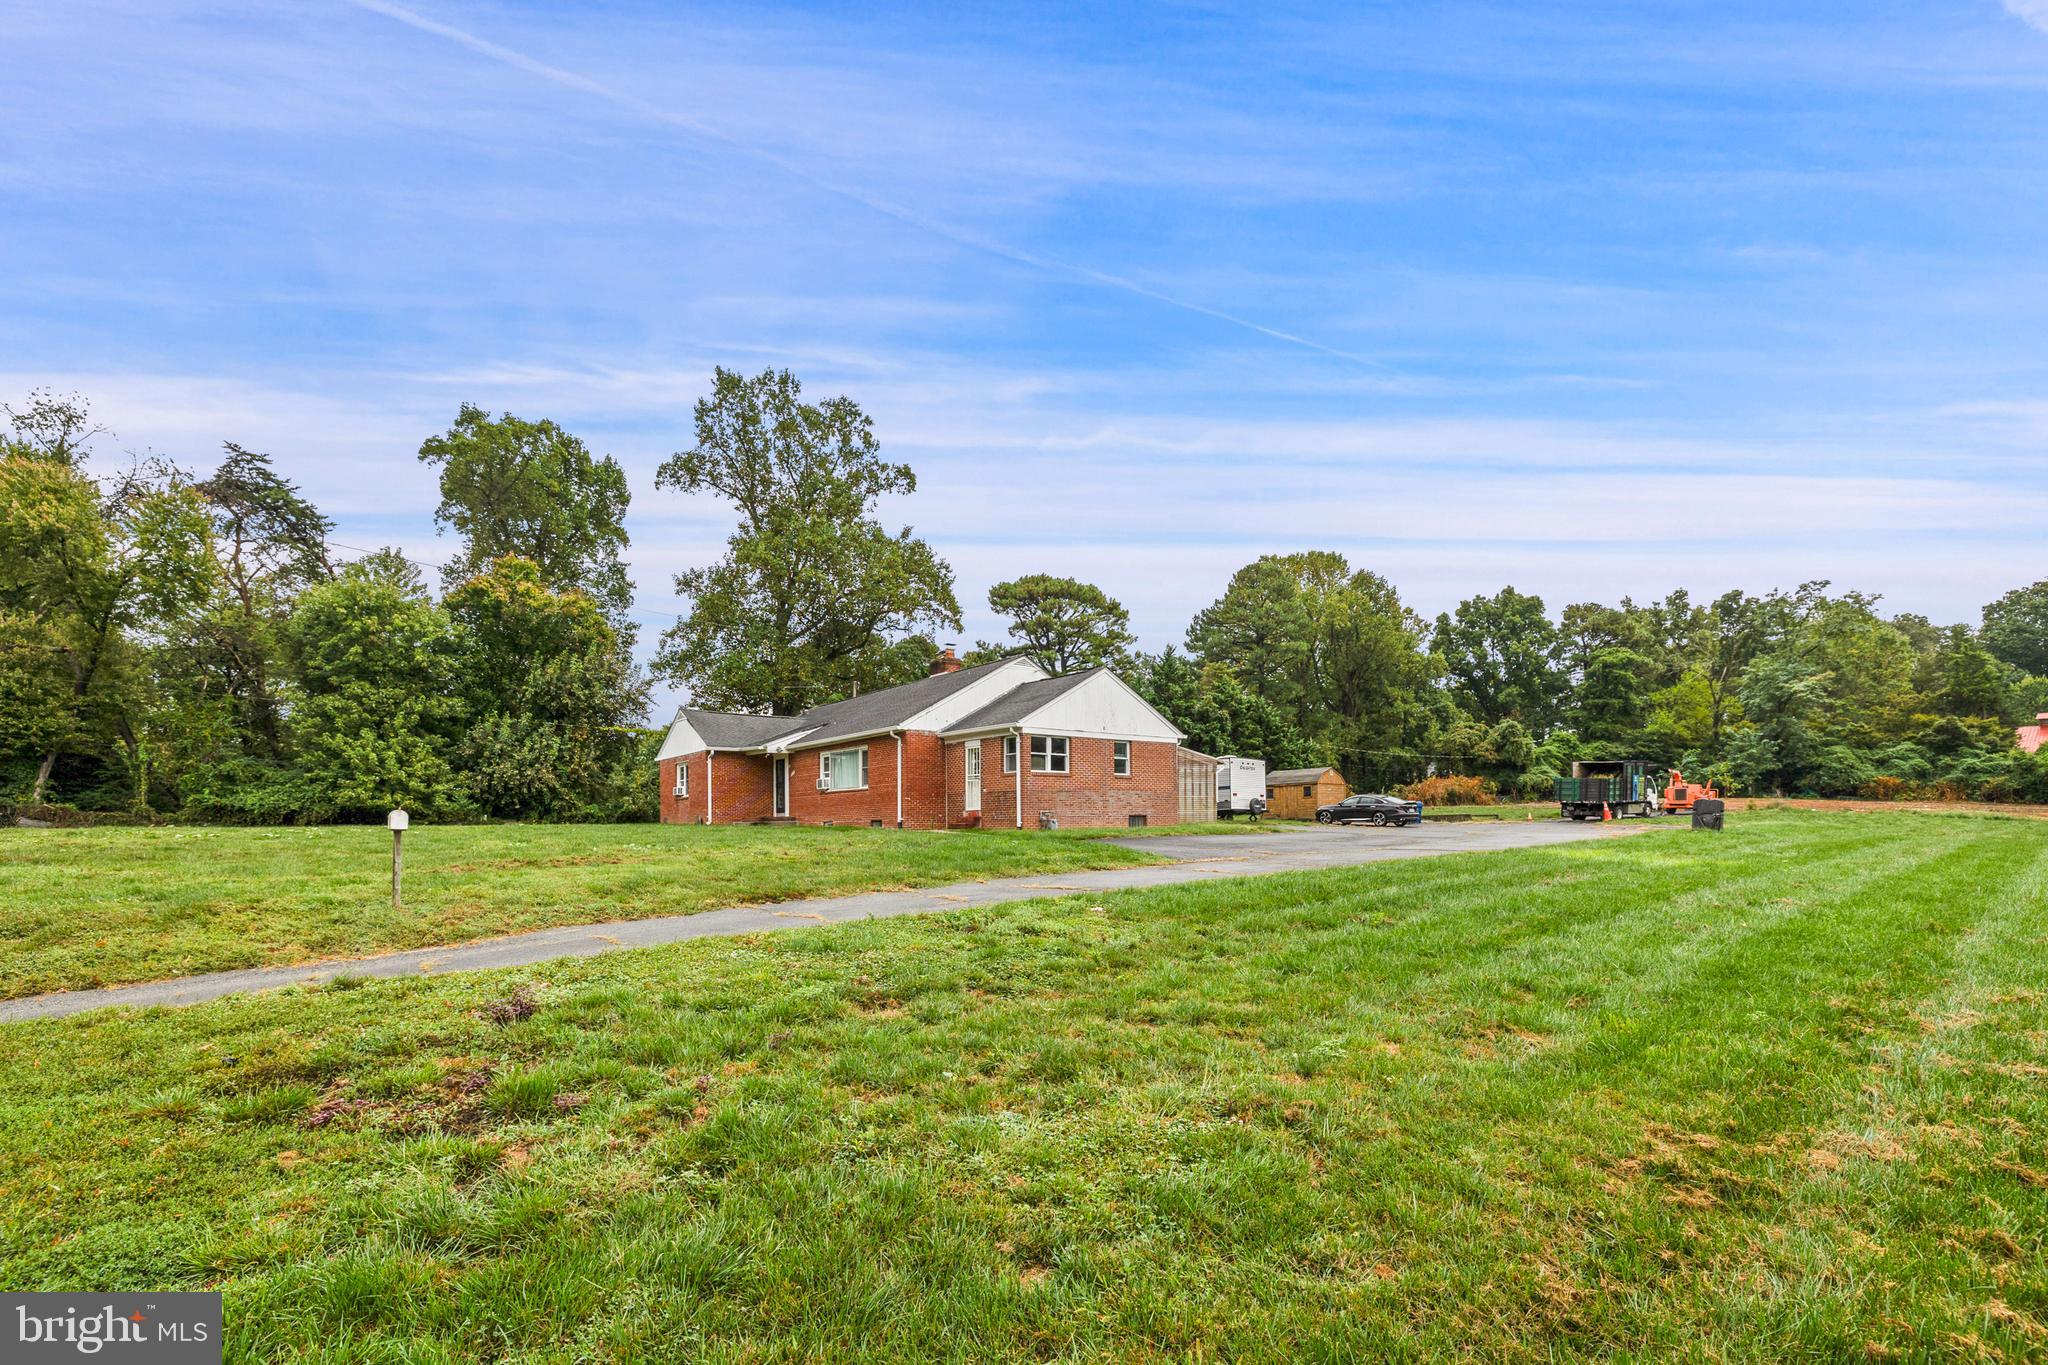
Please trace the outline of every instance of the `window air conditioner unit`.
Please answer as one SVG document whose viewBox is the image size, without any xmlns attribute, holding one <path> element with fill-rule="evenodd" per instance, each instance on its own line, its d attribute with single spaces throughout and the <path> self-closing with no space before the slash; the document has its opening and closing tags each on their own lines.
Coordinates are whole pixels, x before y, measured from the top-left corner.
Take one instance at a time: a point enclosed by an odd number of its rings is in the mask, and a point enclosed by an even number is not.
<svg viewBox="0 0 2048 1365">
<path fill-rule="evenodd" d="M 829 779 L 825 778 L 821 778 L 816 782 L 817 790 L 822 791 L 827 791 L 831 790 L 831 784 Z"/>
</svg>

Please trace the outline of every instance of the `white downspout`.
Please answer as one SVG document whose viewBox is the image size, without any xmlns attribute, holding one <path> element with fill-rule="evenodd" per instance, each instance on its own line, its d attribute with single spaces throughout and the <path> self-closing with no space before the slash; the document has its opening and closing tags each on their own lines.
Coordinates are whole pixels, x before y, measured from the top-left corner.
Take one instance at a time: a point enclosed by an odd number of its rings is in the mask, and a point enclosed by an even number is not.
<svg viewBox="0 0 2048 1365">
<path fill-rule="evenodd" d="M 1015 828 L 1022 830 L 1022 814 L 1024 791 L 1024 776 L 1028 766 L 1028 747 L 1021 726 L 1013 727 L 1016 740 L 1016 764 L 1014 789 L 1015 819 Z"/>
<path fill-rule="evenodd" d="M 902 735 L 900 731 L 895 734 L 896 754 L 896 789 L 895 793 L 896 807 L 896 826 L 899 830 L 903 828 L 903 754 Z"/>
<path fill-rule="evenodd" d="M 708 826 L 714 823 L 713 804 L 714 789 L 712 776 L 715 759 L 715 751 L 707 747 L 706 754 L 706 817 L 705 822 Z"/>
</svg>

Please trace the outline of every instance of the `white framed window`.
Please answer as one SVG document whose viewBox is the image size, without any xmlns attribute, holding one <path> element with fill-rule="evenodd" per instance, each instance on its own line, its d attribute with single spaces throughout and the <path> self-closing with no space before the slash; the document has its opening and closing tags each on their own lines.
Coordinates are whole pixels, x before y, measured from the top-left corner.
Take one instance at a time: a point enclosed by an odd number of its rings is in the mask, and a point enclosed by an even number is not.
<svg viewBox="0 0 2048 1365">
<path fill-rule="evenodd" d="M 689 769 L 686 762 L 678 762 L 675 769 L 674 795 L 678 797 L 687 797 L 689 793 Z"/>
<path fill-rule="evenodd" d="M 1014 734 L 1003 738 L 1002 761 L 1002 772 L 1007 773 L 1014 773 L 1017 769 L 1017 738 Z"/>
<path fill-rule="evenodd" d="M 1119 777 L 1129 777 L 1131 773 L 1131 742 L 1126 740 L 1113 741 L 1112 752 L 1112 767 L 1113 775 Z"/>
<path fill-rule="evenodd" d="M 820 757 L 820 774 L 828 790 L 856 790 L 868 787 L 868 752 L 866 746 L 824 752 Z"/>
<path fill-rule="evenodd" d="M 1038 735 L 1030 737 L 1031 771 L 1041 773 L 1066 773 L 1068 769 L 1068 739 L 1063 736 L 1049 736 Z"/>
</svg>

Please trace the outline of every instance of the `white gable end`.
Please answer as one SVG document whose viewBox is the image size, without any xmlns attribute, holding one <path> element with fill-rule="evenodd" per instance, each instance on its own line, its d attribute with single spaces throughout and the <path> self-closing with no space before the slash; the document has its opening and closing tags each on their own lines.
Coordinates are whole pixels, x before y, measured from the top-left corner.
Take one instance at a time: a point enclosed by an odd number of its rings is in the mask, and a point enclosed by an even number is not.
<svg viewBox="0 0 2048 1365">
<path fill-rule="evenodd" d="M 1039 680 L 1049 676 L 1034 662 L 1024 657 L 1008 661 L 966 687 L 961 688 L 906 720 L 901 728 L 924 731 L 941 731 L 981 709 L 1022 684 Z"/>
<path fill-rule="evenodd" d="M 1045 704 L 1018 723 L 1027 732 L 1076 736 L 1176 742 L 1184 736 L 1163 716 L 1114 674 L 1102 671 Z"/>
<path fill-rule="evenodd" d="M 679 713 L 671 725 L 657 754 L 657 762 L 703 751 L 708 747 L 683 715 Z"/>
</svg>

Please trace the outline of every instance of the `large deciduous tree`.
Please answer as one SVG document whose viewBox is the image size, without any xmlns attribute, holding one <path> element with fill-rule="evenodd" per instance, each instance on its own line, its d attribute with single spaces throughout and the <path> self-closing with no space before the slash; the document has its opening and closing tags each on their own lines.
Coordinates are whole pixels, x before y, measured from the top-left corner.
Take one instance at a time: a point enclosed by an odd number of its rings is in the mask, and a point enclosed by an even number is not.
<svg viewBox="0 0 2048 1365">
<path fill-rule="evenodd" d="M 435 520 L 463 536 L 464 544 L 444 568 L 444 582 L 451 587 L 486 571 L 499 557 L 519 557 L 534 562 L 545 585 L 557 591 L 579 590 L 590 596 L 620 628 L 633 595 L 621 554 L 629 542 L 623 522 L 630 499 L 625 473 L 612 457 L 594 457 L 583 442 L 550 420 L 526 421 L 508 413 L 498 417 L 466 403 L 448 432 L 426 439 L 419 451 L 420 460 L 439 469 L 441 497 Z"/>
<path fill-rule="evenodd" d="M 961 623 L 950 568 L 908 526 L 892 534 L 875 517 L 880 498 L 914 492 L 915 476 L 907 465 L 885 461 L 870 421 L 854 401 L 843 396 L 815 404 L 802 401 L 800 383 L 788 371 L 767 371 L 751 378 L 719 368 L 710 394 L 695 405 L 696 445 L 663 463 L 656 484 L 683 493 L 713 493 L 735 506 L 740 520 L 719 563 L 677 575 L 676 590 L 691 604 L 688 616 L 664 634 L 656 667 L 707 706 L 791 715 L 814 704 L 918 677 L 927 658 L 912 659 L 904 640 Z"/>
<path fill-rule="evenodd" d="M 1429 696 L 1437 666 L 1424 648 L 1424 626 L 1384 577 L 1351 567 L 1343 555 L 1328 550 L 1265 556 L 1238 571 L 1217 601 L 1197 615 L 1188 632 L 1189 651 L 1209 669 L 1219 670 L 1286 717 L 1293 728 L 1319 747 L 1325 762 L 1332 753 L 1356 780 L 1376 782 L 1412 767 L 1415 751 L 1437 727 Z"/>
<path fill-rule="evenodd" d="M 137 800 L 146 784 L 147 746 L 137 649 L 185 618 L 209 593 L 213 575 L 208 524 L 198 496 L 176 470 L 158 461 L 141 462 L 102 485 L 83 472 L 84 442 L 94 432 L 81 406 L 37 401 L 25 415 L 12 413 L 14 433 L 0 450 L 0 670 L 8 675 L 0 690 L 28 707 L 27 714 L 8 728 L 12 739 L 41 749 L 29 793 L 32 801 L 42 801 L 58 757 L 74 744 L 123 753 Z"/>
<path fill-rule="evenodd" d="M 460 685 L 471 721 L 461 750 L 472 796 L 493 815 L 547 819 L 590 818 L 614 795 L 622 763 L 636 752 L 648 692 L 625 647 L 593 599 L 580 591 L 554 592 L 531 561 L 507 557 L 449 593 L 444 604 L 455 626 Z M 633 772 L 632 781 L 645 785 L 646 772 Z"/>
<path fill-rule="evenodd" d="M 2029 675 L 2048 677 L 2048 578 L 2006 593 L 1982 609 L 1981 642 L 1993 656 Z"/>
<path fill-rule="evenodd" d="M 1466 712 L 1489 726 L 1511 717 L 1540 733 L 1559 709 L 1564 682 L 1553 659 L 1557 636 L 1540 597 L 1522 593 L 1510 586 L 1491 597 L 1479 595 L 1462 602 L 1454 614 L 1438 615 L 1432 643 L 1444 661 L 1453 693 Z"/>
<path fill-rule="evenodd" d="M 370 816 L 396 806 L 432 813 L 460 811 L 469 804 L 452 758 L 467 715 L 456 685 L 462 662 L 449 614 L 431 600 L 417 572 L 395 552 L 385 551 L 345 566 L 332 580 L 320 583 L 300 594 L 284 633 L 300 681 L 297 715 L 300 766 L 321 794 L 319 813 Z"/>
<path fill-rule="evenodd" d="M 286 750 L 277 657 L 280 651 L 277 634 L 293 600 L 305 589 L 332 576 L 326 541 L 332 524 L 292 484 L 275 473 L 269 456 L 226 442 L 224 460 L 210 477 L 194 485 L 211 521 L 218 590 L 195 621 L 189 648 L 178 649 L 182 658 L 165 661 L 167 672 L 200 675 L 192 681 L 195 694 L 213 680 L 232 711 L 232 726 L 250 752 L 275 763 Z"/>
<path fill-rule="evenodd" d="M 1187 651 L 1195 660 L 1223 668 L 1256 697 L 1292 711 L 1301 702 L 1301 679 L 1311 647 L 1312 626 L 1307 603 L 1302 600 L 1300 575 L 1284 556 L 1267 555 L 1237 570 L 1219 599 L 1195 615 L 1186 634 Z"/>
<path fill-rule="evenodd" d="M 1936 694 L 1943 709 L 1950 715 L 1968 717 L 1999 717 L 2004 709 L 2007 691 L 2005 674 L 1998 660 L 1988 652 L 1967 626 L 1959 624 L 1950 626 L 1943 634 L 1934 657 Z"/>
<path fill-rule="evenodd" d="M 1086 668 L 1119 666 L 1125 662 L 1135 638 L 1129 628 L 1129 615 L 1122 605 L 1097 586 L 1074 579 L 1042 574 L 1030 574 L 992 586 L 987 597 L 992 611 L 1009 619 L 1010 648 L 1024 653 L 1050 673 L 1062 674 Z M 1000 653 L 1000 646 L 981 645 L 981 653 Z"/>
</svg>

